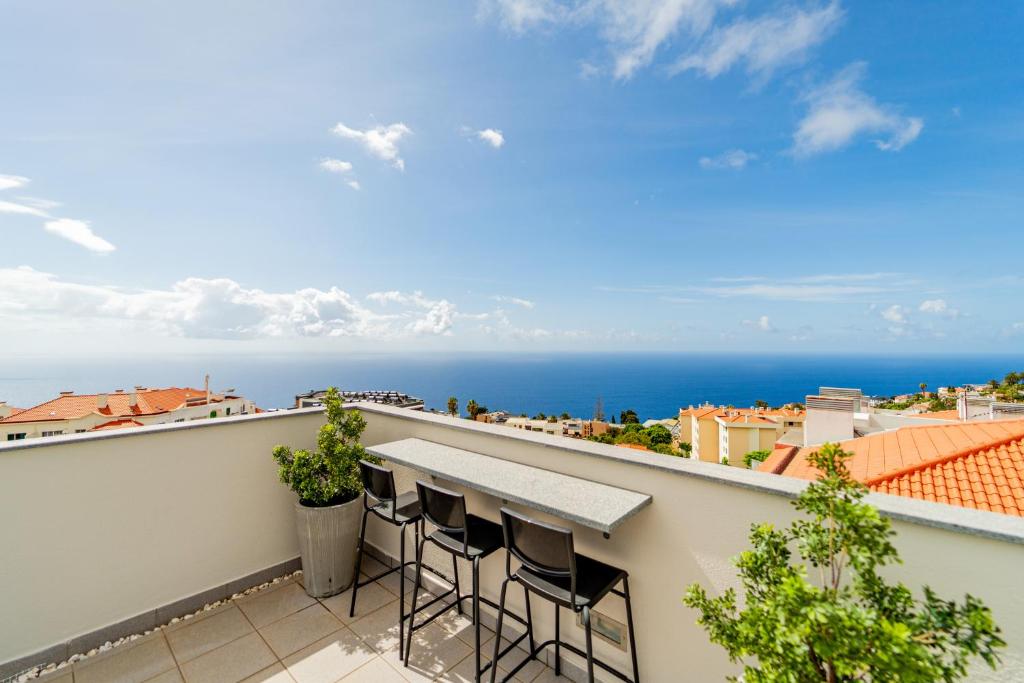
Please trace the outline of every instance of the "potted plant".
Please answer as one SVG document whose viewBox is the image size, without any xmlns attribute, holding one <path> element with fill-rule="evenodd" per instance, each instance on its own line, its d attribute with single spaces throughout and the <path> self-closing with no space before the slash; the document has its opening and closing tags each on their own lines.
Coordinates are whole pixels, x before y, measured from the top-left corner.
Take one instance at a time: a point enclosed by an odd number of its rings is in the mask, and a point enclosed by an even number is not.
<svg viewBox="0 0 1024 683">
<path fill-rule="evenodd" d="M 331 387 L 323 400 L 327 421 L 319 430 L 316 451 L 296 450 L 283 446 L 275 446 L 272 456 L 279 466 L 279 478 L 299 496 L 295 508 L 304 587 L 307 593 L 314 597 L 330 596 L 347 589 L 355 578 L 354 565 L 361 508 L 359 498 L 363 490 L 358 465 L 360 459 L 376 460 L 366 454 L 358 439 L 365 428 L 365 421 L 357 410 L 344 410 L 338 389 Z"/>
</svg>

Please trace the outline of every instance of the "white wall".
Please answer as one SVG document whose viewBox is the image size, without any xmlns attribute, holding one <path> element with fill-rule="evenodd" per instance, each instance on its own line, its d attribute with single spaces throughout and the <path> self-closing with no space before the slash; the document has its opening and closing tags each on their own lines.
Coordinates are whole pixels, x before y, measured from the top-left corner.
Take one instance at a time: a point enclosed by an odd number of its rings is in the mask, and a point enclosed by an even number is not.
<svg viewBox="0 0 1024 683">
<path fill-rule="evenodd" d="M 293 525 L 292 496 L 278 481 L 269 453 L 275 443 L 311 447 L 322 415 L 311 410 L 141 428 L 110 436 L 82 435 L 0 448 L 0 547 L 5 552 L 0 567 L 0 663 L 292 558 L 297 554 Z M 736 583 L 730 560 L 746 547 L 750 522 L 762 520 L 784 523 L 793 516 L 788 497 L 804 485 L 796 480 L 735 468 L 386 407 L 365 407 L 367 445 L 415 436 L 651 494 L 653 502 L 606 539 L 593 529 L 575 528 L 579 551 L 620 566 L 631 572 L 642 677 L 650 681 L 715 681 L 734 671 L 720 648 L 711 645 L 681 600 L 687 585 L 695 581 L 718 591 Z M 1024 591 L 1019 590 L 1020 567 L 1024 566 L 1024 519 L 877 495 L 871 501 L 896 517 L 897 543 L 905 562 L 892 573 L 915 587 L 927 582 L 944 596 L 978 595 L 990 605 L 1011 646 L 1005 657 L 1009 666 L 996 675 L 980 674 L 972 680 L 1024 680 Z M 481 585 L 485 594 L 496 599 L 503 570 L 501 554 L 486 559 Z M 397 554 L 396 531 L 373 521 L 370 541 Z M 499 501 L 469 492 L 470 509 L 497 521 Z M 551 612 L 534 602 L 539 636 L 551 634 Z M 625 665 L 625 654 L 600 641 L 595 644 L 600 657 Z M 598 609 L 624 621 L 621 601 L 609 596 Z M 582 631 L 564 618 L 563 632 L 580 644 Z M 400 488 L 412 488 L 416 473 L 399 471 Z M 512 607 L 521 609 L 521 591 L 511 591 Z"/>
<path fill-rule="evenodd" d="M 0 613 L 0 662 L 4 662 L 291 559 L 298 555 L 292 507 L 294 496 L 278 482 L 270 451 L 278 442 L 311 448 L 322 414 L 316 410 L 302 414 L 279 413 L 137 428 L 110 436 L 80 435 L 0 446 Z"/>
</svg>

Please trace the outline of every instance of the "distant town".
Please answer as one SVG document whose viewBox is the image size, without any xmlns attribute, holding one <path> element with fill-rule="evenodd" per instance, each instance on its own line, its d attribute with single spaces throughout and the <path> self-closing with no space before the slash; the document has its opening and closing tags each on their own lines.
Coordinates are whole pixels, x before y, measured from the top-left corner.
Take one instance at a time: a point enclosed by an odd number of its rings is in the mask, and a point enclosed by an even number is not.
<svg viewBox="0 0 1024 683">
<path fill-rule="evenodd" d="M 607 415 L 599 398 L 589 418 L 568 414 L 517 414 L 491 409 L 471 398 L 464 405 L 453 395 L 443 408 L 427 407 L 423 399 L 395 390 L 340 391 L 344 402 L 352 404 L 375 404 L 425 412 L 528 432 L 603 443 L 635 452 L 638 458 L 647 452 L 808 479 L 814 476 L 806 457 L 824 443 L 837 442 L 854 455 L 850 470 L 873 489 L 945 501 L 975 504 L 990 495 L 992 509 L 1015 507 L 1002 499 L 998 483 L 980 485 L 981 490 L 959 491 L 969 484 L 900 487 L 894 476 L 918 476 L 921 470 L 1005 447 L 1008 431 L 1024 426 L 1024 373 L 1010 372 L 1001 380 L 931 389 L 922 382 L 916 392 L 887 396 L 867 396 L 858 388 L 824 386 L 801 400 L 774 407 L 762 400 L 749 407 L 705 403 L 683 407 L 673 416 L 645 417 L 630 409 Z M 115 389 L 106 393 L 78 394 L 70 390 L 36 406 L 17 408 L 0 400 L 0 445 L 21 440 L 130 429 L 144 426 L 212 419 L 267 412 L 234 390 L 212 391 L 206 376 L 203 388 L 183 387 Z M 320 406 L 326 389 L 297 394 L 291 409 Z"/>
</svg>

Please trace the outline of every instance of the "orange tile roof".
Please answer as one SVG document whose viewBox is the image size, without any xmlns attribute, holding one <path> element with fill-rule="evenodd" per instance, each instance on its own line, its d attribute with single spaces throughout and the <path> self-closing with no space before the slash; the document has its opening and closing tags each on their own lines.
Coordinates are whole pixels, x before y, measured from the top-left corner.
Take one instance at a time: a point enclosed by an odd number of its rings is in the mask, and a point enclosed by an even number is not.
<svg viewBox="0 0 1024 683">
<path fill-rule="evenodd" d="M 720 416 L 716 417 L 724 422 L 736 424 L 759 424 L 776 426 L 778 422 L 759 415 L 747 414 L 742 415 Z"/>
<path fill-rule="evenodd" d="M 707 417 L 724 417 L 734 415 L 754 415 L 772 417 L 796 417 L 806 415 L 803 411 L 786 408 L 776 409 L 742 408 L 725 408 L 717 406 L 699 406 L 695 408 L 680 409 L 679 413 L 680 417 L 695 416 L 699 419 Z"/>
<path fill-rule="evenodd" d="M 140 415 L 153 415 L 168 412 L 184 405 L 189 398 L 201 398 L 205 400 L 205 391 L 200 389 L 171 387 L 164 389 L 147 389 L 134 392 L 114 392 L 107 394 L 107 405 L 103 408 L 98 407 L 98 394 L 75 395 L 67 394 L 7 417 L 0 421 L 5 424 L 16 423 L 78 419 L 94 413 L 100 415 L 114 417 L 124 417 Z M 136 393 L 138 403 L 134 406 L 130 405 L 130 393 Z"/>
<path fill-rule="evenodd" d="M 915 417 L 942 420 L 960 420 L 959 412 L 956 408 L 951 410 L 922 413 L 912 416 Z"/>
<path fill-rule="evenodd" d="M 139 427 L 144 426 L 142 423 L 132 419 L 120 419 L 106 422 L 92 428 L 88 431 L 96 431 L 118 429 L 133 427 Z"/>
<path fill-rule="evenodd" d="M 851 475 L 874 491 L 967 507 L 1024 516 L 1024 420 L 964 422 L 911 426 L 840 442 L 844 450 L 853 454 L 847 462 Z M 758 469 L 805 479 L 815 479 L 819 473 L 806 459 L 818 446 L 798 449 L 778 449 Z"/>
</svg>

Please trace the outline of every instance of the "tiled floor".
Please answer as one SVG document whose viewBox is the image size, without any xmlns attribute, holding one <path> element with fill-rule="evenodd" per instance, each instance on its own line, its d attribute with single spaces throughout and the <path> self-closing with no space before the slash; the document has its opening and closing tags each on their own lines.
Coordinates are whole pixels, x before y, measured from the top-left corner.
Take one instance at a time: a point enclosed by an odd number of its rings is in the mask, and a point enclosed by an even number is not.
<svg viewBox="0 0 1024 683">
<path fill-rule="evenodd" d="M 402 667 L 398 654 L 398 576 L 394 574 L 360 589 L 355 619 L 348 617 L 350 592 L 319 600 L 307 596 L 297 578 L 161 629 L 137 641 L 76 663 L 71 670 L 45 677 L 46 683 L 152 682 L 157 683 L 235 683 L 240 681 L 270 683 L 382 683 L 437 680 L 453 683 L 473 681 L 472 621 L 452 610 L 415 634 L 409 668 Z M 518 674 L 516 681 L 554 681 L 553 672 L 539 662 L 532 662 Z M 493 643 L 493 631 L 483 629 L 483 659 L 488 661 Z M 363 570 L 373 576 L 384 569 L 380 564 L 366 559 Z M 522 657 L 522 651 L 515 651 L 502 660 L 514 666 Z M 411 582 L 406 583 L 407 592 L 412 590 Z"/>
</svg>

